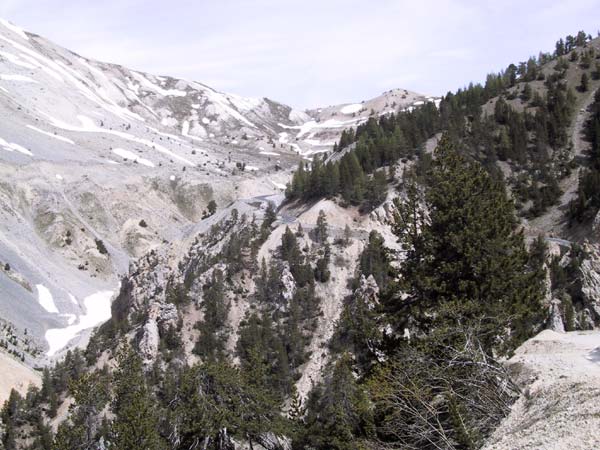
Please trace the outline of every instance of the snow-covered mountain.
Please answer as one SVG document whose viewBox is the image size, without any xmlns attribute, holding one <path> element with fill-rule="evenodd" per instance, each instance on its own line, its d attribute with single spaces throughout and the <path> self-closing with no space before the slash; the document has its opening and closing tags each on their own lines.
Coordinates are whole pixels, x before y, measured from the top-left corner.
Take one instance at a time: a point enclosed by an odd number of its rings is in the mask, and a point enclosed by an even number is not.
<svg viewBox="0 0 600 450">
<path fill-rule="evenodd" d="M 279 133 L 279 142 L 289 143 L 292 138 L 297 142 L 292 144 L 301 154 L 310 154 L 326 152 L 330 150 L 338 139 L 342 130 L 358 126 L 364 123 L 371 117 L 378 117 L 384 115 L 413 109 L 429 101 L 439 104 L 440 97 L 427 96 L 403 89 L 394 89 L 368 100 L 364 100 L 359 103 L 351 103 L 312 109 L 305 112 L 311 119 L 299 125 L 289 125 L 279 124 L 285 128 L 284 132 Z"/>
<path fill-rule="evenodd" d="M 222 208 L 236 200 L 281 193 L 298 160 L 331 149 L 343 129 L 363 123 L 371 116 L 413 107 L 427 98 L 404 90 L 390 91 L 377 98 L 357 104 L 338 105 L 302 112 L 272 100 L 247 98 L 220 92 L 201 83 L 164 76 L 156 76 L 85 58 L 3 20 L 0 24 L 0 215 L 0 316 L 14 324 L 21 335 L 27 330 L 31 346 L 53 354 L 81 331 L 109 317 L 111 299 L 132 259 L 168 242 L 176 242 L 205 215 L 208 203 L 213 200 Z"/>
</svg>

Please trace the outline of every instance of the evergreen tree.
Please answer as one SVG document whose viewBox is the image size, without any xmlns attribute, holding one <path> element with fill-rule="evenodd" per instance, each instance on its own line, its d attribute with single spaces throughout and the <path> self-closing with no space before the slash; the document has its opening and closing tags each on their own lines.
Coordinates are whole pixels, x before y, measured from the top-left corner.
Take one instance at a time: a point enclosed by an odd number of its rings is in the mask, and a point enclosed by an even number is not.
<svg viewBox="0 0 600 450">
<path fill-rule="evenodd" d="M 70 413 L 67 421 L 62 422 L 58 428 L 53 447 L 58 450 L 68 450 L 77 448 L 86 449 L 91 449 L 98 445 L 100 426 L 100 413 L 109 400 L 108 381 L 106 376 L 97 372 L 82 375 L 78 380 L 71 382 L 69 390 L 75 402 L 68 407 Z"/>
<path fill-rule="evenodd" d="M 210 283 L 203 287 L 203 301 L 201 306 L 204 314 L 203 321 L 196 325 L 201 331 L 193 351 L 204 359 L 215 360 L 219 360 L 226 357 L 225 350 L 229 332 L 226 326 L 230 306 L 225 294 L 223 274 L 220 270 L 214 270 L 211 279 Z"/>
<path fill-rule="evenodd" d="M 208 212 L 210 216 L 214 215 L 217 209 L 217 205 L 215 201 L 216 200 L 210 200 L 207 206 Z"/>
<path fill-rule="evenodd" d="M 148 389 L 143 371 L 141 358 L 129 345 L 125 343 L 117 356 L 118 367 L 114 375 L 114 398 L 112 404 L 112 410 L 115 416 L 112 428 L 112 444 L 120 450 L 160 450 L 166 447 L 158 431 L 158 421 L 156 403 Z"/>
<path fill-rule="evenodd" d="M 388 251 L 384 244 L 383 237 L 376 231 L 370 231 L 368 243 L 360 256 L 359 265 L 360 273 L 367 277 L 372 274 L 380 290 L 385 290 L 388 286 L 391 277 L 390 256 Z"/>
<path fill-rule="evenodd" d="M 316 226 L 314 234 L 316 243 L 323 245 L 327 242 L 328 238 L 328 225 L 327 221 L 326 216 L 323 210 L 319 210 L 318 217 L 316 222 Z"/>
<path fill-rule="evenodd" d="M 542 312 L 540 302 L 543 294 L 541 274 L 528 266 L 529 257 L 525 248 L 522 234 L 517 231 L 512 202 L 507 198 L 504 186 L 491 178 L 480 165 L 461 156 L 445 136 L 439 144 L 424 200 L 428 216 L 413 208 L 416 201 L 406 203 L 396 202 L 396 232 L 401 239 L 406 253 L 406 259 L 400 268 L 403 290 L 408 293 L 408 299 L 401 299 L 394 295 L 386 301 L 389 309 L 394 312 L 392 321 L 401 331 L 407 317 L 405 307 L 409 307 L 414 318 L 426 328 L 442 328 L 468 322 L 479 329 L 477 337 L 485 344 L 487 349 L 511 349 L 530 335 L 540 323 Z M 433 317 L 431 311 L 437 311 Z"/>
<path fill-rule="evenodd" d="M 308 400 L 306 418 L 306 426 L 302 434 L 293 444 L 293 449 L 313 448 L 319 450 L 331 449 L 338 450 L 352 450 L 366 448 L 359 437 L 372 435 L 372 414 L 367 395 L 364 390 L 358 383 L 352 371 L 352 363 L 350 355 L 344 354 L 334 363 L 329 376 L 311 392 Z"/>
<path fill-rule="evenodd" d="M 4 404 L 0 412 L 0 417 L 4 426 L 4 431 L 2 437 L 2 443 L 6 450 L 17 450 L 16 438 L 17 436 L 16 432 L 18 425 L 21 425 L 21 419 L 20 418 L 23 399 L 21 395 L 14 389 L 11 389 L 8 400 Z"/>
<path fill-rule="evenodd" d="M 589 78 L 586 72 L 581 75 L 581 79 L 579 88 L 581 92 L 587 92 L 589 88 Z"/>
<path fill-rule="evenodd" d="M 384 202 L 387 194 L 387 182 L 384 170 L 376 170 L 370 179 L 367 184 L 365 196 L 364 208 L 368 211 L 370 211 L 374 209 Z"/>
</svg>

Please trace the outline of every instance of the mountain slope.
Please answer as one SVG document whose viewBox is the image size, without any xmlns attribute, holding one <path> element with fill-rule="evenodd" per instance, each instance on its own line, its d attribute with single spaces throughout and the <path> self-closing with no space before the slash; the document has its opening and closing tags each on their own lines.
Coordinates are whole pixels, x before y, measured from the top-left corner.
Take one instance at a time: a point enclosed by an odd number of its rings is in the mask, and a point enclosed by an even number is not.
<svg viewBox="0 0 600 450">
<path fill-rule="evenodd" d="M 134 391 L 169 416 L 154 427 L 171 446 L 214 442 L 218 448 L 242 447 L 236 440 L 259 441 L 264 448 L 285 448 L 278 434 L 294 437 L 303 431 L 318 448 L 331 448 L 330 439 L 340 439 L 353 449 L 357 436 L 371 441 L 375 432 L 388 439 L 385 423 L 393 414 L 378 418 L 366 393 L 385 396 L 387 390 L 373 392 L 371 368 L 386 378 L 386 364 L 400 347 L 417 358 L 399 361 L 419 376 L 434 374 L 418 362 L 431 361 L 453 373 L 456 364 L 410 346 L 412 341 L 428 342 L 427 323 L 447 319 L 445 330 L 462 324 L 460 304 L 413 315 L 412 301 L 422 301 L 406 276 L 400 285 L 397 270 L 408 256 L 418 266 L 418 252 L 406 252 L 397 222 L 404 206 L 412 206 L 417 230 L 429 226 L 426 198 L 412 197 L 408 181 L 415 178 L 426 191 L 437 156 L 431 154 L 443 131 L 455 138 L 462 150 L 449 156 L 450 176 L 437 166 L 438 187 L 458 188 L 448 200 L 439 189 L 430 205 L 455 208 L 436 217 L 455 219 L 425 236 L 441 244 L 435 256 L 445 270 L 425 266 L 423 274 L 471 288 L 468 293 L 497 292 L 503 280 L 497 266 L 531 277 L 530 305 L 518 304 L 519 293 L 483 299 L 503 314 L 513 307 L 522 320 L 496 330 L 502 316 L 490 320 L 494 338 L 485 341 L 493 350 L 526 338 L 544 326 L 564 329 L 593 327 L 598 321 L 600 258 L 593 248 L 574 245 L 563 234 L 534 242 L 530 254 L 525 247 L 503 187 L 488 174 L 505 173 L 510 194 L 520 200 L 519 181 L 536 193 L 547 187 L 536 177 L 546 169 L 544 183 L 556 176 L 571 184 L 560 157 L 581 157 L 585 149 L 537 140 L 533 114 L 552 101 L 534 105 L 520 96 L 527 73 L 494 93 L 473 86 L 441 100 L 398 89 L 368 101 L 299 112 L 269 100 L 246 99 L 216 91 L 199 83 L 150 75 L 82 58 L 4 22 L 0 27 L 0 203 L 0 314 L 18 327 L 19 340 L 8 334 L 7 348 L 30 365 L 49 363 L 44 355 L 62 361 L 44 376 L 44 388 L 26 401 L 39 407 L 39 420 L 16 418 L 10 427 L 32 426 L 36 432 L 19 434 L 19 446 L 34 445 L 31 436 L 47 436 L 46 425 L 77 433 L 83 419 L 96 430 L 104 417 L 110 421 L 123 405 L 106 399 Z M 469 340 L 457 359 L 466 363 L 467 381 L 472 375 L 506 396 L 479 434 L 477 415 L 487 407 L 467 385 L 421 392 L 443 423 L 442 438 L 452 449 L 470 441 L 480 443 L 506 413 L 515 394 L 500 365 Z M 330 149 L 345 127 L 359 127 L 328 160 L 314 159 L 298 184 L 301 194 L 287 202 L 281 192 L 299 160 Z M 554 129 L 579 139 L 587 111 L 566 115 Z M 539 216 L 553 219 L 534 228 L 523 220 L 528 237 L 556 229 L 556 205 L 549 202 Z M 78 400 L 71 409 L 74 380 L 84 390 L 104 385 L 111 392 Z M 557 89 L 565 111 L 577 66 L 556 74 L 569 82 Z M 430 288 L 434 306 L 448 306 L 442 287 Z M 218 424 L 184 422 L 217 411 Z M 275 424 L 282 410 L 293 419 L 284 433 Z M 528 218 L 535 203 L 527 191 L 520 213 Z M 444 247 L 443 238 L 451 227 L 459 245 Z M 556 60 L 539 64 L 545 76 L 554 75 Z M 460 392 L 478 404 L 469 418 Z M 72 337 L 86 350 L 63 353 Z M 103 430 L 93 438 L 103 439 L 119 439 L 118 432 Z M 498 203 L 473 190 L 480 185 L 490 189 Z M 573 95 L 575 105 L 586 105 L 590 92 Z M 465 319 L 482 313 L 475 301 Z M 484 370 L 471 373 L 473 354 Z M 547 86 L 534 76 L 531 81 L 541 93 Z M 100 324 L 87 346 L 82 345 L 93 326 Z M 477 184 L 460 169 L 467 165 Z M 218 403 L 241 397 L 239 405 Z M 456 252 L 459 264 L 442 251 Z M 118 379 L 127 369 L 135 376 Z M 462 424 L 461 413 L 474 427 Z M 105 377 L 114 376 L 114 390 Z"/>
<path fill-rule="evenodd" d="M 3 20 L 0 24 L 0 193 L 1 207 L 0 262 L 11 269 L 0 271 L 0 314 L 38 343 L 27 357 L 44 354 L 51 339 L 51 354 L 82 329 L 81 323 L 90 324 L 87 303 L 91 299 L 100 301 L 99 309 L 104 312 L 131 260 L 167 242 L 176 242 L 205 215 L 212 200 L 221 208 L 235 200 L 282 192 L 300 155 L 306 157 L 331 147 L 314 142 L 315 134 L 303 132 L 327 121 L 315 112 L 304 113 L 268 99 L 253 99 L 222 93 L 200 83 L 148 74 L 84 58 Z M 324 128 L 330 142 L 336 140 L 345 126 L 353 125 L 342 121 L 331 128 Z M 376 111 L 389 106 L 382 98 L 365 103 Z M 396 104 L 397 109 L 421 97 L 412 93 Z M 353 124 L 365 120 L 364 111 Z M 107 318 L 103 312 L 96 322 Z"/>
</svg>

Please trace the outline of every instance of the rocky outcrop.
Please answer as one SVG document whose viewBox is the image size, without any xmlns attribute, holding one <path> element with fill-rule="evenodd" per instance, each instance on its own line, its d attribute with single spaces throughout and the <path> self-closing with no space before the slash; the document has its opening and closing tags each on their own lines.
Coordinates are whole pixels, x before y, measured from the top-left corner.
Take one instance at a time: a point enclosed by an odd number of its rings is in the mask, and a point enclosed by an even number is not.
<svg viewBox="0 0 600 450">
<path fill-rule="evenodd" d="M 176 306 L 170 303 L 154 303 L 149 307 L 148 317 L 142 329 L 142 336 L 139 343 L 139 349 L 146 363 L 150 363 L 154 361 L 158 353 L 160 338 L 169 329 L 177 326 L 178 314 Z"/>
<path fill-rule="evenodd" d="M 142 336 L 138 345 L 139 350 L 145 362 L 148 364 L 154 360 L 158 352 L 160 339 L 157 321 L 153 319 L 150 319 L 144 324 L 143 329 Z"/>
<path fill-rule="evenodd" d="M 356 289 L 355 294 L 356 296 L 360 296 L 365 302 L 370 309 L 374 309 L 378 303 L 379 293 L 379 288 L 376 281 L 372 274 L 367 277 L 361 275 L 359 282 L 359 287 Z"/>
<path fill-rule="evenodd" d="M 587 257 L 582 261 L 580 268 L 581 280 L 581 289 L 583 301 L 583 309 L 581 317 L 581 327 L 584 329 L 591 329 L 600 324 L 600 252 L 592 245 L 586 243 L 582 248 Z"/>
<path fill-rule="evenodd" d="M 549 329 L 560 333 L 565 332 L 565 328 L 563 320 L 563 314 L 561 310 L 561 304 L 560 300 L 553 299 L 550 304 L 550 311 L 548 327 Z"/>
<path fill-rule="evenodd" d="M 289 304 L 293 297 L 296 289 L 296 283 L 292 274 L 289 268 L 289 264 L 286 262 L 282 271 L 280 280 L 282 285 L 282 291 L 281 295 L 285 305 Z"/>
</svg>

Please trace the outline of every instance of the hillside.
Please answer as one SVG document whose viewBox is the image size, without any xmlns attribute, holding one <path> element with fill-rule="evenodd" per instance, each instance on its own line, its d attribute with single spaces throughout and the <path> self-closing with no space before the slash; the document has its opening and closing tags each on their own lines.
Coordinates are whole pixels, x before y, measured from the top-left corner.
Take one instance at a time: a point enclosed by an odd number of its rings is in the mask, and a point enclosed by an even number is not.
<svg viewBox="0 0 600 450">
<path fill-rule="evenodd" d="M 563 449 L 582 415 L 598 412 L 585 391 L 597 391 L 597 327 L 600 323 L 600 254 L 592 228 L 599 209 L 592 201 L 575 202 L 581 197 L 580 175 L 595 167 L 596 134 L 589 133 L 598 104 L 600 40 L 579 34 L 570 47 L 489 76 L 485 85 L 472 85 L 439 99 L 398 88 L 371 100 L 300 111 L 267 99 L 247 99 L 214 90 L 200 83 L 152 75 L 86 59 L 10 24 L 0 24 L 0 217 L 0 311 L 3 321 L 2 346 L 26 365 L 2 355 L 0 366 L 17 377 L 2 377 L 1 388 L 17 387 L 2 412 L 2 441 L 7 448 L 135 448 L 293 449 L 416 448 L 531 448 L 551 444 Z M 595 445 L 596 419 L 587 420 L 581 446 Z M 24 392 L 24 382 L 41 383 L 41 388 Z M 540 414 L 551 404 L 553 414 L 540 420 Z M 585 89 L 578 84 L 589 74 Z"/>
<path fill-rule="evenodd" d="M 80 332 L 106 319 L 108 305 L 131 261 L 167 243 L 180 241 L 190 227 L 208 214 L 208 204 L 213 200 L 220 209 L 236 200 L 280 193 L 298 159 L 330 148 L 314 142 L 314 134 L 304 132 L 322 120 L 268 99 L 250 99 L 217 91 L 200 83 L 146 74 L 82 57 L 4 21 L 0 28 L 0 120 L 2 228 L 0 236 L 0 262 L 10 270 L 0 270 L 0 315 L 13 324 L 22 336 L 26 328 L 40 350 L 27 357 L 39 357 L 49 350 L 52 355 Z M 330 128 L 328 140 L 336 140 L 343 129 L 341 120 Z M 98 301 L 100 314 L 93 320 L 87 303 Z M 397 109 L 417 100 L 416 93 L 396 105 Z"/>
</svg>

